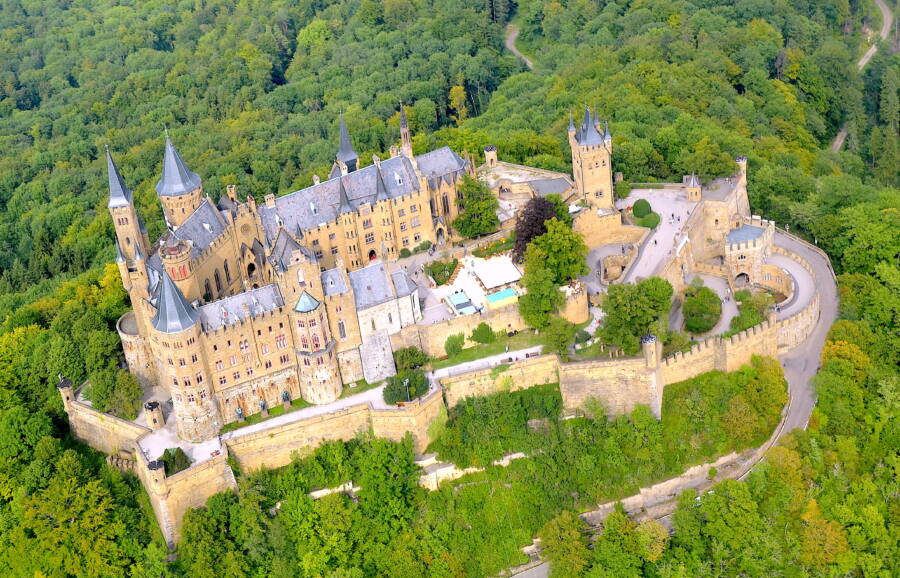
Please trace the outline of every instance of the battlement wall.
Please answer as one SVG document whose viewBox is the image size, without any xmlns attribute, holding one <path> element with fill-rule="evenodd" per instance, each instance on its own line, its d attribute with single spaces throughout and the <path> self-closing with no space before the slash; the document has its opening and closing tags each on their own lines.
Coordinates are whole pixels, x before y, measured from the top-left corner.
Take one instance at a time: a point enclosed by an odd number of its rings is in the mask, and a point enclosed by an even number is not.
<svg viewBox="0 0 900 578">
<path fill-rule="evenodd" d="M 152 431 L 148 428 L 107 413 L 100 412 L 82 402 L 75 400 L 73 391 L 72 398 L 68 401 L 64 401 L 66 411 L 68 415 L 71 432 L 76 439 L 97 450 L 109 454 L 114 454 L 120 450 L 132 451 L 136 440 L 140 437 Z"/>
<path fill-rule="evenodd" d="M 559 382 L 558 370 L 560 363 L 557 355 L 543 355 L 522 361 L 444 378 L 440 380 L 448 407 L 452 408 L 464 398 L 487 395 L 501 391 L 516 391 L 538 385 Z"/>
<path fill-rule="evenodd" d="M 610 417 L 631 412 L 638 405 L 647 405 L 658 418 L 661 410 L 661 386 L 658 382 L 658 371 L 655 363 L 648 364 L 646 357 L 609 360 L 593 360 L 560 364 L 559 371 L 560 390 L 565 408 L 574 409 L 582 407 L 586 401 L 593 399 L 602 403 Z"/>
</svg>

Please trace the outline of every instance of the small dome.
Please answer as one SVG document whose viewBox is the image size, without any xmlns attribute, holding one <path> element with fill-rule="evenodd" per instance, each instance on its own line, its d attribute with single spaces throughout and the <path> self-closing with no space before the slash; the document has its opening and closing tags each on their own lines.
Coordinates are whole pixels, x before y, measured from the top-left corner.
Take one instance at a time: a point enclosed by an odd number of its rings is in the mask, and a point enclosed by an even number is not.
<svg viewBox="0 0 900 578">
<path fill-rule="evenodd" d="M 306 291 L 304 291 L 301 295 L 296 304 L 294 310 L 299 313 L 307 313 L 313 311 L 319 306 L 319 302 Z"/>
</svg>

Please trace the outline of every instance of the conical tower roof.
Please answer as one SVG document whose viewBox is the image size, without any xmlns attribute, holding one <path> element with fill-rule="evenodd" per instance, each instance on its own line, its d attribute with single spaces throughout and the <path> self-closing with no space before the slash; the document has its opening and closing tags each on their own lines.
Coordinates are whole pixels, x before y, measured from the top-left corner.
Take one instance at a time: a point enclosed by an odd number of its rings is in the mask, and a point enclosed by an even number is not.
<svg viewBox="0 0 900 578">
<path fill-rule="evenodd" d="M 575 128 L 573 116 L 571 112 L 569 114 L 569 118 L 568 131 L 571 132 L 575 132 L 576 128 Z"/>
<path fill-rule="evenodd" d="M 115 242 L 116 254 L 116 261 L 119 262 L 123 262 L 126 260 L 119 244 L 118 240 L 117 238 Z"/>
<path fill-rule="evenodd" d="M 599 145 L 603 144 L 603 137 L 597 129 L 593 121 L 590 108 L 586 107 L 580 132 L 576 135 L 579 144 L 584 146 L 593 145 Z"/>
<path fill-rule="evenodd" d="M 177 333 L 193 327 L 199 318 L 199 312 L 193 308 L 172 280 L 168 273 L 164 270 L 162 274 L 161 285 L 157 302 L 157 312 L 152 321 L 154 328 L 162 333 Z"/>
<path fill-rule="evenodd" d="M 376 176 L 376 193 L 375 200 L 376 202 L 384 200 L 388 200 L 390 196 L 387 190 L 380 167 L 376 166 L 375 168 Z"/>
<path fill-rule="evenodd" d="M 167 133 L 166 138 L 162 175 L 156 186 L 157 193 L 161 196 L 179 196 L 200 188 L 202 180 L 198 175 L 190 171 L 169 138 Z"/>
<path fill-rule="evenodd" d="M 341 114 L 339 119 L 340 137 L 339 149 L 336 158 L 345 163 L 358 159 L 358 156 L 351 143 L 348 130 L 342 114 Z"/>
<path fill-rule="evenodd" d="M 407 131 L 409 127 L 408 125 L 408 121 L 402 102 L 400 103 L 399 118 L 400 126 L 401 130 L 405 128 Z"/>
<path fill-rule="evenodd" d="M 109 194 L 108 208 L 124 207 L 130 205 L 132 197 L 131 192 L 125 184 L 107 146 L 106 151 L 108 170 Z"/>
<path fill-rule="evenodd" d="M 340 214 L 351 213 L 355 211 L 349 201 L 343 181 L 343 177 L 338 177 L 339 187 L 339 206 L 338 213 Z"/>
</svg>

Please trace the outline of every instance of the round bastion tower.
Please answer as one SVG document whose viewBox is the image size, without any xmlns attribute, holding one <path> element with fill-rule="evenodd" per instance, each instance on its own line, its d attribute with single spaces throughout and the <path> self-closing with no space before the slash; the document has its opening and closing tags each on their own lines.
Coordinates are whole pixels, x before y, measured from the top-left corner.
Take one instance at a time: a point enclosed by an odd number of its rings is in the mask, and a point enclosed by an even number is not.
<svg viewBox="0 0 900 578">
<path fill-rule="evenodd" d="M 304 289 L 291 313 L 298 361 L 301 393 L 304 399 L 315 404 L 329 403 L 339 398 L 342 391 L 342 385 L 334 341 L 331 336 L 325 306 Z"/>
<path fill-rule="evenodd" d="M 200 442 L 216 437 L 222 425 L 222 419 L 212 391 L 212 385 L 207 378 L 209 374 L 206 360 L 201 342 L 199 313 L 186 299 L 168 273 L 163 271 L 157 302 L 157 311 L 152 320 L 151 342 L 156 357 L 160 362 L 160 384 L 168 387 L 172 395 L 174 417 L 179 438 L 192 442 Z"/>
<path fill-rule="evenodd" d="M 189 242 L 175 238 L 170 232 L 167 240 L 159 249 L 159 253 L 164 269 L 175 283 L 183 295 L 192 295 L 193 272 L 191 258 L 191 246 Z M 204 296 L 206 300 L 210 296 Z"/>
</svg>

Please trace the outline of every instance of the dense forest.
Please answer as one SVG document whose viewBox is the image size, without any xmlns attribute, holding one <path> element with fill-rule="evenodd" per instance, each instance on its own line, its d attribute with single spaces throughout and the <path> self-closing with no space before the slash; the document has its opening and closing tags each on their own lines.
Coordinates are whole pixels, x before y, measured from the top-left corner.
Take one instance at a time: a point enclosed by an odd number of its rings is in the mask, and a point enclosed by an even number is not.
<svg viewBox="0 0 900 578">
<path fill-rule="evenodd" d="M 519 0 L 315 0 L 306 2 L 213 0 L 174 3 L 102 0 L 40 2 L 8 0 L 0 4 L 0 569 L 8 576 L 317 575 L 490 575 L 523 559 L 518 549 L 539 533 L 567 537 L 546 552 L 562 575 L 897 575 L 900 517 L 898 495 L 900 303 L 900 57 L 885 44 L 860 75 L 855 66 L 881 16 L 869 0 Z M 683 497 L 671 539 L 615 515 L 590 551 L 572 511 L 618 496 L 735 447 L 750 447 L 771 428 L 769 407 L 743 390 L 769 372 L 764 364 L 738 375 L 709 377 L 667 402 L 695 420 L 657 422 L 641 411 L 608 423 L 603 418 L 554 421 L 559 398 L 551 389 L 487 399 L 458 409 L 434 448 L 461 463 L 484 464 L 506 451 L 528 451 L 533 457 L 462 480 L 473 485 L 426 494 L 416 486 L 411 446 L 372 439 L 329 445 L 283 470 L 241 476 L 238 494 L 218 496 L 188 518 L 176 564 L 169 564 L 152 513 L 137 480 L 106 467 L 101 456 L 70 439 L 55 385 L 57 374 L 92 379 L 94 403 L 126 415 L 132 384 L 121 371 L 114 322 L 128 306 L 115 268 L 102 149 L 109 143 L 154 239 L 164 226 L 155 196 L 165 126 L 213 199 L 234 183 L 241 195 L 291 192 L 326 172 L 335 150 L 338 114 L 343 111 L 362 161 L 397 142 L 400 102 L 410 118 L 417 153 L 445 143 L 477 155 L 485 144 L 497 144 L 502 159 L 568 171 L 567 113 L 594 104 L 615 135 L 614 165 L 627 181 L 668 180 L 695 171 L 705 178 L 732 173 L 734 156 L 749 156 L 751 208 L 824 247 L 839 274 L 842 319 L 832 329 L 815 383 L 820 401 L 807 431 L 794 433 L 743 483 L 727 482 L 713 495 Z M 362 485 L 357 502 L 339 495 L 312 502 L 304 493 L 349 479 Z M 536 63 L 532 72 L 503 48 L 503 29 L 510 20 L 520 28 L 519 49 Z M 739 395 L 757 418 L 751 430 L 728 414 Z M 828 152 L 829 142 L 843 125 L 849 136 L 842 152 Z M 528 430 L 527 419 L 543 419 L 544 431 Z"/>
</svg>

